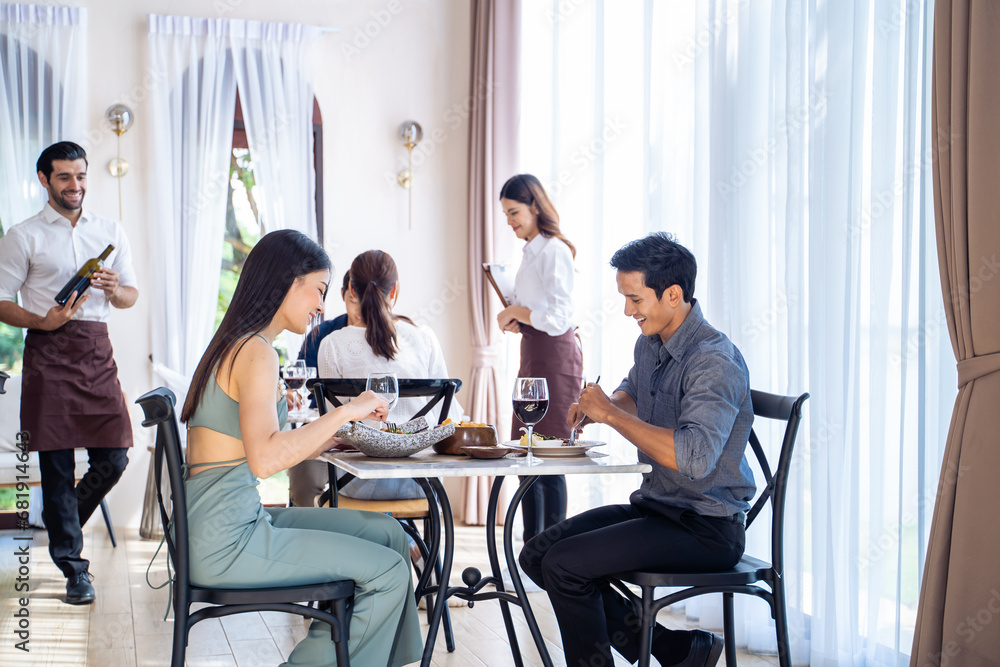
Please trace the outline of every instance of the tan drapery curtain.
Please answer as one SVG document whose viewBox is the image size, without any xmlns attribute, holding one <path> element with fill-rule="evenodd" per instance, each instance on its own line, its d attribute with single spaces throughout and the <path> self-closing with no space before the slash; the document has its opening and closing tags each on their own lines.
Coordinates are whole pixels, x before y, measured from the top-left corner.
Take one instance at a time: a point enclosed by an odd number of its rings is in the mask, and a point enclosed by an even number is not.
<svg viewBox="0 0 1000 667">
<path fill-rule="evenodd" d="M 494 261 L 497 233 L 505 231 L 505 221 L 497 220 L 499 190 L 505 180 L 514 174 L 516 164 L 519 103 L 520 0 L 475 0 L 472 11 L 472 64 L 470 82 L 471 107 L 469 153 L 469 277 L 472 319 L 473 366 L 468 394 L 469 410 L 473 420 L 499 426 L 507 402 L 500 400 L 498 368 L 501 335 L 495 320 L 500 304 L 483 275 L 481 263 Z M 491 478 L 465 478 L 464 522 L 473 525 L 485 524 Z"/>
<path fill-rule="evenodd" d="M 1000 187 L 998 181 L 1000 150 L 1000 39 L 1000 2 L 975 0 L 938 0 L 935 9 L 932 105 L 934 194 L 939 262 L 949 331 L 958 364 L 959 391 L 948 435 L 929 541 L 911 660 L 911 665 L 994 665 L 1000 656 L 1000 523 L 994 514 L 1000 505 L 1000 435 L 1000 266 Z"/>
</svg>

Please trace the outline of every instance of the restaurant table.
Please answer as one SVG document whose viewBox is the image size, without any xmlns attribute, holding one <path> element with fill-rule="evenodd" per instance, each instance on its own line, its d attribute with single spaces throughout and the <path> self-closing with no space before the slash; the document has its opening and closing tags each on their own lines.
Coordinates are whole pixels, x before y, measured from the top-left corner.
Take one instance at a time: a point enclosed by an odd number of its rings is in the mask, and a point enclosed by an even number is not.
<svg viewBox="0 0 1000 667">
<path fill-rule="evenodd" d="M 550 475 L 634 473 L 650 472 L 652 466 L 635 462 L 622 462 L 610 456 L 598 453 L 588 456 L 536 459 L 537 465 L 526 465 L 526 458 L 475 459 L 463 456 L 442 455 L 426 450 L 405 458 L 372 458 L 357 452 L 329 451 L 319 457 L 353 476 L 364 479 L 413 478 L 422 487 L 429 503 L 431 530 L 429 556 L 417 586 L 418 598 L 428 593 L 436 593 L 421 665 L 425 667 L 430 664 L 437 633 L 448 597 L 455 596 L 471 602 L 495 599 L 499 600 L 514 663 L 519 667 L 523 664 L 508 604 L 519 604 L 544 666 L 551 667 L 552 662 L 531 609 L 519 574 L 513 546 L 513 525 L 517 508 L 525 493 L 539 476 Z M 492 573 L 484 578 L 477 568 L 466 568 L 462 575 L 464 586 L 450 586 L 450 577 L 454 551 L 454 522 L 448 498 L 439 477 L 493 476 L 486 521 L 486 542 Z M 503 528 L 504 555 L 515 593 L 505 590 L 498 559 L 495 533 L 496 517 L 503 478 L 511 475 L 520 476 L 520 483 L 508 507 Z M 443 563 L 438 586 L 430 586 L 429 579 L 440 548 L 442 526 L 444 533 Z M 485 586 L 493 586 L 494 590 L 482 592 Z M 438 503 L 444 524 L 438 519 Z"/>
</svg>

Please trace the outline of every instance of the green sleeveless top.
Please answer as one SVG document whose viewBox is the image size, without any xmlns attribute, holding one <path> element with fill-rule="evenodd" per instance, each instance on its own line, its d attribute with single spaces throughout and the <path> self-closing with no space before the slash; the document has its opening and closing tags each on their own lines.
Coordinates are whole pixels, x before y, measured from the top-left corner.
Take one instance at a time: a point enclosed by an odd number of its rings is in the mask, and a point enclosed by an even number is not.
<svg viewBox="0 0 1000 667">
<path fill-rule="evenodd" d="M 213 372 L 211 376 L 211 381 L 207 383 L 201 399 L 194 413 L 188 423 L 188 428 L 201 426 L 237 439 L 242 440 L 239 418 L 239 403 L 225 393 L 219 385 Z M 284 428 L 287 421 L 288 410 L 285 398 L 282 395 L 277 404 L 279 423 L 279 428 Z"/>
</svg>

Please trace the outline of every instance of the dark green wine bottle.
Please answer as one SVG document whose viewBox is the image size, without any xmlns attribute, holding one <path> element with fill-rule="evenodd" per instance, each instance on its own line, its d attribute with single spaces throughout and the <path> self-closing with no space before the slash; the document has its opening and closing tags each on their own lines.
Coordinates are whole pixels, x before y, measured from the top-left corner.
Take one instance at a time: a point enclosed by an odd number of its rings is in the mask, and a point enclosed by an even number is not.
<svg viewBox="0 0 1000 667">
<path fill-rule="evenodd" d="M 60 305 L 64 305 L 74 291 L 77 292 L 77 300 L 90 287 L 93 274 L 102 267 L 103 263 L 109 256 L 114 249 L 114 246 L 109 244 L 103 252 L 96 258 L 89 259 L 64 286 L 55 297 L 55 301 Z"/>
</svg>

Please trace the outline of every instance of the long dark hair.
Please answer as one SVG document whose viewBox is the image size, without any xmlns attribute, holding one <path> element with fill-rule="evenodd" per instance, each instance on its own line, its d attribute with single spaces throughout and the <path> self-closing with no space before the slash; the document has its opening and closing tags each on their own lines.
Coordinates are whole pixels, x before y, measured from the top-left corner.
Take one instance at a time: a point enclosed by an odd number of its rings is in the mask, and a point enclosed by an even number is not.
<svg viewBox="0 0 1000 667">
<path fill-rule="evenodd" d="M 538 211 L 537 218 L 537 225 L 540 233 L 546 237 L 556 237 L 568 245 L 574 258 L 576 254 L 575 246 L 561 233 L 558 214 L 555 208 L 537 177 L 530 174 L 519 174 L 508 179 L 501 189 L 500 199 L 510 199 L 530 206 L 534 204 Z"/>
<path fill-rule="evenodd" d="M 389 295 L 398 281 L 398 272 L 395 262 L 389 254 L 379 250 L 370 250 L 357 255 L 350 268 L 350 283 L 360 303 L 361 316 L 366 328 L 365 339 L 377 356 L 393 360 L 398 349 L 395 321 L 402 320 L 413 323 L 408 317 L 393 315 Z"/>
<path fill-rule="evenodd" d="M 265 234 L 248 255 L 228 310 L 204 354 L 194 374 L 181 415 L 181 420 L 186 423 L 191 419 L 204 393 L 210 375 L 214 373 L 222 360 L 238 342 L 238 347 L 230 362 L 230 372 L 236 356 L 250 335 L 260 332 L 272 321 L 294 281 L 310 273 L 331 269 L 331 264 L 328 255 L 319 245 L 300 232 L 292 230 L 281 230 Z"/>
</svg>

